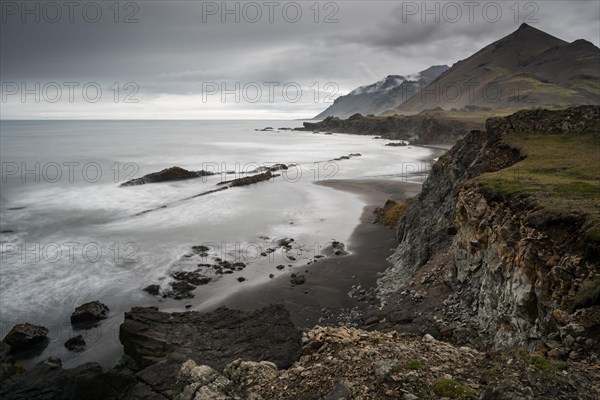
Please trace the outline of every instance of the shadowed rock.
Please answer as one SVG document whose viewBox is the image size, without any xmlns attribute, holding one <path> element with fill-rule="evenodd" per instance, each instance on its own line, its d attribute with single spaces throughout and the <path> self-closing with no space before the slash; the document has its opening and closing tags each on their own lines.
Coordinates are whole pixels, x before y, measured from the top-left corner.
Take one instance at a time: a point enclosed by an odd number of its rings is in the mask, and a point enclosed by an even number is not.
<svg viewBox="0 0 600 400">
<path fill-rule="evenodd" d="M 164 359 L 172 353 L 182 354 L 186 357 L 220 370 L 228 363 L 238 358 L 260 361 L 265 360 L 273 362 L 281 368 L 289 367 L 301 354 L 301 333 L 290 319 L 288 311 L 282 305 L 273 305 L 260 310 L 248 312 L 220 308 L 208 313 L 193 312 L 174 313 L 170 314 L 162 312 L 153 307 L 135 307 L 125 314 L 125 320 L 120 329 L 120 338 L 125 354 L 134 360 L 141 369 Z"/>
<path fill-rule="evenodd" d="M 46 346 L 48 342 L 47 333 L 48 335 L 48 329 L 42 326 L 35 325 L 28 323 L 16 324 L 2 341 L 10 346 L 13 352 L 27 350 L 33 347 Z"/>
</svg>

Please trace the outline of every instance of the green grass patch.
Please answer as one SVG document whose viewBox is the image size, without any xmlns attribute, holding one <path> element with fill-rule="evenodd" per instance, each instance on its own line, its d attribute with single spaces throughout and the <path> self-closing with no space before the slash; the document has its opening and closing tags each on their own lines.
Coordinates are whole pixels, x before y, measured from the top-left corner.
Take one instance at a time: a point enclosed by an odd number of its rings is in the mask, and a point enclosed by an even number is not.
<svg viewBox="0 0 600 400">
<path fill-rule="evenodd" d="M 435 382 L 432 388 L 435 394 L 442 397 L 448 397 L 452 399 L 466 398 L 472 396 L 472 392 L 469 388 L 462 384 L 454 380 L 450 379 L 442 379 Z"/>
<path fill-rule="evenodd" d="M 589 307 L 600 304 L 600 276 L 597 276 L 589 280 L 583 282 L 579 288 L 573 300 L 572 305 L 572 310 Z"/>
<path fill-rule="evenodd" d="M 405 369 L 408 370 L 420 370 L 423 368 L 423 364 L 420 361 L 416 360 L 409 360 L 404 366 Z"/>
<path fill-rule="evenodd" d="M 600 241 L 600 137 L 599 133 L 579 134 L 546 134 L 512 133 L 506 136 L 504 140 L 507 144 L 520 149 L 521 153 L 525 155 L 525 159 L 508 168 L 496 172 L 484 174 L 480 179 L 483 184 L 494 191 L 507 195 L 529 196 L 535 203 L 551 211 L 567 214 L 574 213 L 585 215 L 589 222 L 587 237 L 595 241 Z"/>
<path fill-rule="evenodd" d="M 531 354 L 526 357 L 527 362 L 531 365 L 540 370 L 546 372 L 550 372 L 559 370 L 563 370 L 567 368 L 567 364 L 563 362 L 559 361 L 552 361 L 540 355 L 535 354 Z"/>
</svg>

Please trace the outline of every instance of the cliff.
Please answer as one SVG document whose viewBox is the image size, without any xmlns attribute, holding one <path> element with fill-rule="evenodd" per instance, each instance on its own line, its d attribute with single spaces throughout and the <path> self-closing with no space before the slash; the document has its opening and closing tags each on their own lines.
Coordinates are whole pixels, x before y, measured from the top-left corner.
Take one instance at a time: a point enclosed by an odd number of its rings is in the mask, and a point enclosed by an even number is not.
<svg viewBox="0 0 600 400">
<path fill-rule="evenodd" d="M 393 266 L 378 280 L 379 291 L 386 305 L 367 322 L 372 328 L 424 332 L 462 344 L 466 343 L 483 349 L 521 346 L 543 351 L 553 357 L 574 359 L 590 357 L 597 360 L 600 329 L 600 306 L 598 297 L 600 268 L 598 238 L 598 191 L 600 106 L 582 106 L 560 111 L 535 110 L 520 112 L 504 118 L 488 119 L 485 131 L 472 131 L 436 162 L 419 196 L 409 204 L 398 228 L 399 245 L 391 259 Z"/>
</svg>

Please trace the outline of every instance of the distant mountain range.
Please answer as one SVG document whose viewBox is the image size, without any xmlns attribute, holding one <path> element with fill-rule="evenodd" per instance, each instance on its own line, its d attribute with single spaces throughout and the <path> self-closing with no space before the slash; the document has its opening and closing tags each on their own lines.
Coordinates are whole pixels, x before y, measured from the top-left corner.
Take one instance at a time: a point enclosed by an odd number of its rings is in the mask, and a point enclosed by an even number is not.
<svg viewBox="0 0 600 400">
<path fill-rule="evenodd" d="M 427 87 L 417 94 L 393 109 L 396 113 L 411 113 L 438 108 L 449 110 L 453 108 L 461 109 L 467 106 L 490 107 L 496 109 L 521 109 L 541 106 L 550 107 L 564 107 L 580 104 L 600 104 L 600 49 L 591 43 L 582 39 L 569 43 L 525 24 L 513 33 L 487 46 L 467 59 L 458 62 Z"/>
<path fill-rule="evenodd" d="M 437 66 L 433 66 L 417 74 L 408 76 L 394 75 L 390 75 L 382 80 L 370 85 L 359 87 L 348 94 L 337 98 L 330 107 L 315 117 L 315 119 L 323 119 L 329 116 L 335 116 L 341 118 L 346 118 L 356 113 L 360 113 L 364 115 L 373 114 L 379 114 L 387 110 L 394 109 L 416 93 L 423 87 L 431 83 L 445 71 L 450 68 L 446 65 L 441 65 Z"/>
<path fill-rule="evenodd" d="M 450 68 L 446 66 L 434 66 L 414 76 L 389 76 L 380 82 L 359 88 L 337 99 L 334 104 L 314 118 L 321 119 L 331 116 L 346 118 L 355 113 L 367 114 L 413 114 L 428 110 L 442 109 L 446 111 L 481 108 L 505 111 L 535 107 L 561 108 L 582 104 L 600 104 L 600 49 L 591 43 L 582 39 L 569 43 L 523 23 L 515 32 L 487 46 L 468 58 L 458 62 Z"/>
</svg>

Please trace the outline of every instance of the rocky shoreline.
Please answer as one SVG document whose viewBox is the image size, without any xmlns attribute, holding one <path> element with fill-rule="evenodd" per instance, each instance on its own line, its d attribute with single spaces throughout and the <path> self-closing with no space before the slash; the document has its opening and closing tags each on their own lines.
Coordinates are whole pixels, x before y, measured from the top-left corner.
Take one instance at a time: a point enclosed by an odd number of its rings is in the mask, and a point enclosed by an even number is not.
<svg viewBox="0 0 600 400">
<path fill-rule="evenodd" d="M 597 289 L 600 272 L 597 245 L 592 237 L 584 235 L 590 224 L 585 217 L 555 213 L 533 204 L 527 197 L 501 194 L 484 185 L 481 178 L 485 173 L 502 170 L 528 157 L 503 139 L 512 132 L 579 134 L 600 131 L 600 106 L 583 106 L 561 111 L 533 110 L 487 121 L 486 131 L 471 131 L 438 160 L 419 193 L 419 185 L 389 181 L 348 181 L 328 182 L 335 188 L 354 191 L 371 199 L 360 224 L 348 245 L 332 242 L 327 268 L 307 267 L 304 273 L 273 279 L 263 286 L 241 291 L 216 310 L 205 313 L 195 311 L 166 313 L 154 307 L 133 307 L 120 325 L 118 339 L 123 346 L 123 360 L 111 370 L 91 362 L 71 369 L 63 369 L 59 358 L 51 357 L 25 372 L 14 359 L 15 354 L 45 345 L 48 329 L 30 324 L 19 324 L 0 343 L 0 397 L 9 400 L 34 399 L 133 399 L 137 400 L 282 399 L 482 399 L 596 399 L 600 397 L 600 307 Z M 172 293 L 148 285 L 149 294 L 185 297 L 197 286 L 205 283 L 203 271 L 174 271 Z M 99 301 L 78 306 L 71 318 L 72 324 L 100 324 L 111 310 Z M 218 260 L 205 267 L 223 273 L 243 267 Z M 271 178 L 274 171 L 264 169 L 238 183 L 248 184 Z M 76 351 L 86 350 L 77 335 L 64 344 Z M 362 306 L 358 312 L 343 310 L 349 300 Z M 322 302 L 340 305 L 330 317 Z M 190 255 L 208 254 L 209 249 L 196 245 Z M 587 295 L 573 304 L 573 299 L 585 289 Z M 288 238 L 281 246 L 293 246 Z"/>
</svg>

